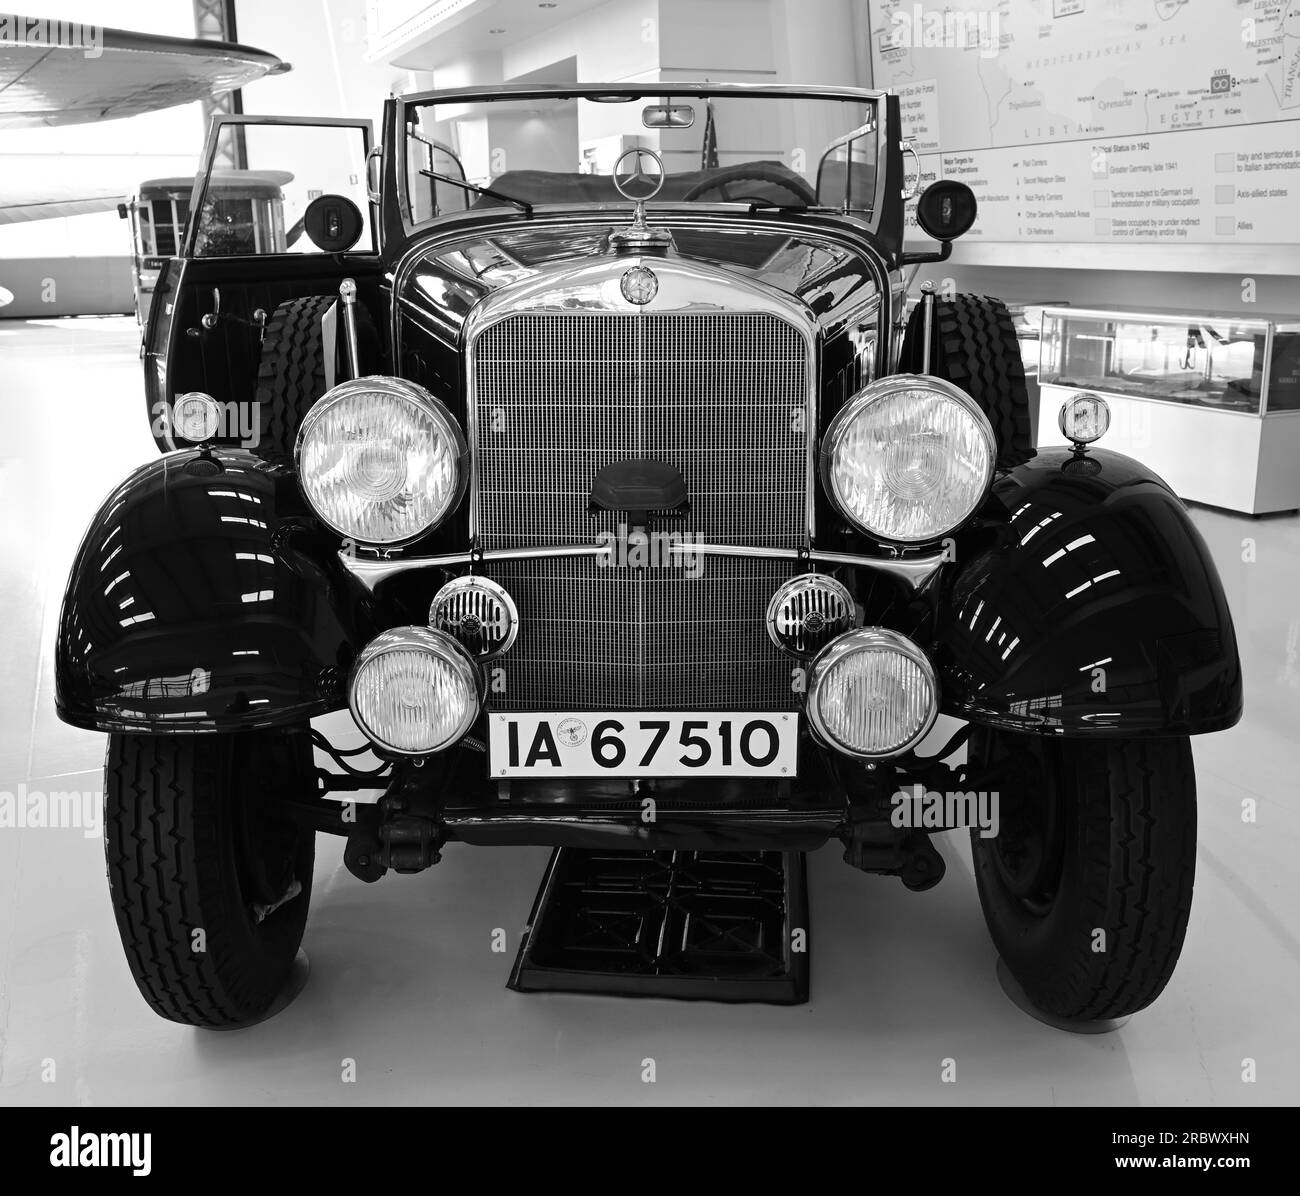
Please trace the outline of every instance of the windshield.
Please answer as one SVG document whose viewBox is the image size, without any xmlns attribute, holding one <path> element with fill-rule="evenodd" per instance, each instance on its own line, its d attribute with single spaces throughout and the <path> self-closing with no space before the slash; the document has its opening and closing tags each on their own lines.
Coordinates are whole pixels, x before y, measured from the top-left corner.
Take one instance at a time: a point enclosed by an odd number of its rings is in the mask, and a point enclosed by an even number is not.
<svg viewBox="0 0 1300 1196">
<path fill-rule="evenodd" d="M 404 215 L 411 226 L 468 209 L 501 208 L 525 210 L 534 205 L 627 204 L 611 177 L 620 156 L 635 148 L 653 149 L 663 159 L 665 178 L 654 204 L 731 203 L 778 209 L 832 208 L 871 218 L 877 196 L 878 136 L 876 100 L 862 97 L 829 98 L 698 89 L 691 91 L 637 95 L 609 94 L 504 93 L 500 98 L 463 97 L 409 101 L 405 104 Z M 618 171 L 626 181 L 635 165 L 629 158 Z"/>
</svg>

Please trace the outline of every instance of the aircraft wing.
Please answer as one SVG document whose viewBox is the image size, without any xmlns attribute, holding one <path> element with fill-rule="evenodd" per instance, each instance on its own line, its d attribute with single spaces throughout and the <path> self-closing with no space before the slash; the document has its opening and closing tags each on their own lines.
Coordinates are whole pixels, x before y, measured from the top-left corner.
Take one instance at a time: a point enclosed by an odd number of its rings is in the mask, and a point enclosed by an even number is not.
<svg viewBox="0 0 1300 1196">
<path fill-rule="evenodd" d="M 124 192 L 110 195 L 87 195 L 57 199 L 39 198 L 30 203 L 0 191 L 0 226 L 30 221 L 110 211 L 126 198 Z"/>
<path fill-rule="evenodd" d="M 137 154 L 74 155 L 54 153 L 5 153 L 0 156 L 0 226 L 59 217 L 111 211 L 134 193 L 143 180 L 164 175 L 192 176 L 195 169 L 195 155 L 143 153 Z"/>
<path fill-rule="evenodd" d="M 49 38 L 56 36 L 53 24 L 0 13 L 0 128 L 53 126 L 119 118 L 186 104 L 217 93 L 239 88 L 263 76 L 292 69 L 273 54 L 235 43 L 159 36 L 107 28 L 94 30 L 91 45 L 89 27 L 70 26 L 57 34 L 62 42 L 34 41 L 27 33 L 29 25 L 44 25 Z"/>
</svg>

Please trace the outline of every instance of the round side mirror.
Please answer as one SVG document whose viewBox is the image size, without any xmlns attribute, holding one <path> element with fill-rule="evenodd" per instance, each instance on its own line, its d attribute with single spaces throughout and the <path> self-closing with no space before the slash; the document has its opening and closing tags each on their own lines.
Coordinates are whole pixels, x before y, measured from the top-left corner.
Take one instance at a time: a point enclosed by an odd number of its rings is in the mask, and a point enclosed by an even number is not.
<svg viewBox="0 0 1300 1196">
<path fill-rule="evenodd" d="M 314 245 L 326 252 L 344 252 L 356 244 L 364 229 L 364 222 L 361 212 L 355 203 L 346 197 L 332 194 L 327 194 L 318 197 L 307 206 L 302 217 L 302 228 Z"/>
<path fill-rule="evenodd" d="M 968 184 L 953 180 L 937 180 L 928 186 L 917 200 L 916 215 L 918 224 L 927 235 L 939 241 L 951 241 L 963 235 L 973 226 L 977 212 L 977 200 Z"/>
</svg>

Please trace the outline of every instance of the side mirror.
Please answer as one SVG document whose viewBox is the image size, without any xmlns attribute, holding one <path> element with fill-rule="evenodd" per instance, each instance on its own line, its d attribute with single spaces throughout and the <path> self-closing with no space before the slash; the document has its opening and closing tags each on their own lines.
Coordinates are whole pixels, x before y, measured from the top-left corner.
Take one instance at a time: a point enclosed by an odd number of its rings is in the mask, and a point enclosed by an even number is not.
<svg viewBox="0 0 1300 1196">
<path fill-rule="evenodd" d="M 940 250 L 936 252 L 903 252 L 897 261 L 900 266 L 946 261 L 951 253 L 953 240 L 963 235 L 973 226 L 977 212 L 976 196 L 968 185 L 954 180 L 937 180 L 927 187 L 917 201 L 916 214 L 918 224 L 927 235 L 940 242 Z"/>
<path fill-rule="evenodd" d="M 917 222 L 927 235 L 941 242 L 951 241 L 965 234 L 973 225 L 977 212 L 977 200 L 968 184 L 953 180 L 935 180 L 921 195 L 917 202 L 916 211 Z"/>
<path fill-rule="evenodd" d="M 334 253 L 345 252 L 354 246 L 363 232 L 364 222 L 362 215 L 356 204 L 346 197 L 330 194 L 317 197 L 306 207 L 302 219 L 302 227 L 313 244 L 322 251 Z"/>
<path fill-rule="evenodd" d="M 116 206 L 117 213 L 120 219 L 125 219 L 128 217 L 128 207 L 126 203 L 119 202 Z"/>
</svg>

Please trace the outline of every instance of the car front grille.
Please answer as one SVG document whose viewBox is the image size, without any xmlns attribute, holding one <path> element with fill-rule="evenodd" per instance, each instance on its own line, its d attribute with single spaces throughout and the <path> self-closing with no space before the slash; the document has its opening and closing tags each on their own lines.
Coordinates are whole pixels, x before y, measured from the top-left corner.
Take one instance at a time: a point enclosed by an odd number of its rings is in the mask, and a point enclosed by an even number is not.
<svg viewBox="0 0 1300 1196">
<path fill-rule="evenodd" d="M 476 461 L 475 518 L 482 549 L 589 545 L 602 533 L 615 534 L 622 515 L 587 510 L 591 481 L 605 464 L 637 457 L 668 462 L 681 470 L 691 505 L 688 514 L 652 521 L 651 530 L 718 544 L 796 548 L 805 541 L 809 460 L 806 434 L 808 345 L 799 328 L 769 313 L 517 314 L 488 327 L 473 344 L 472 438 Z M 764 627 L 765 606 L 776 587 L 797 568 L 791 560 L 701 555 L 681 566 L 604 563 L 590 557 L 527 558 L 494 565 L 490 574 L 511 592 L 520 610 L 520 637 L 502 661 L 505 688 L 489 693 L 490 709 L 787 709 L 795 704 L 790 662 L 771 645 Z"/>
</svg>

